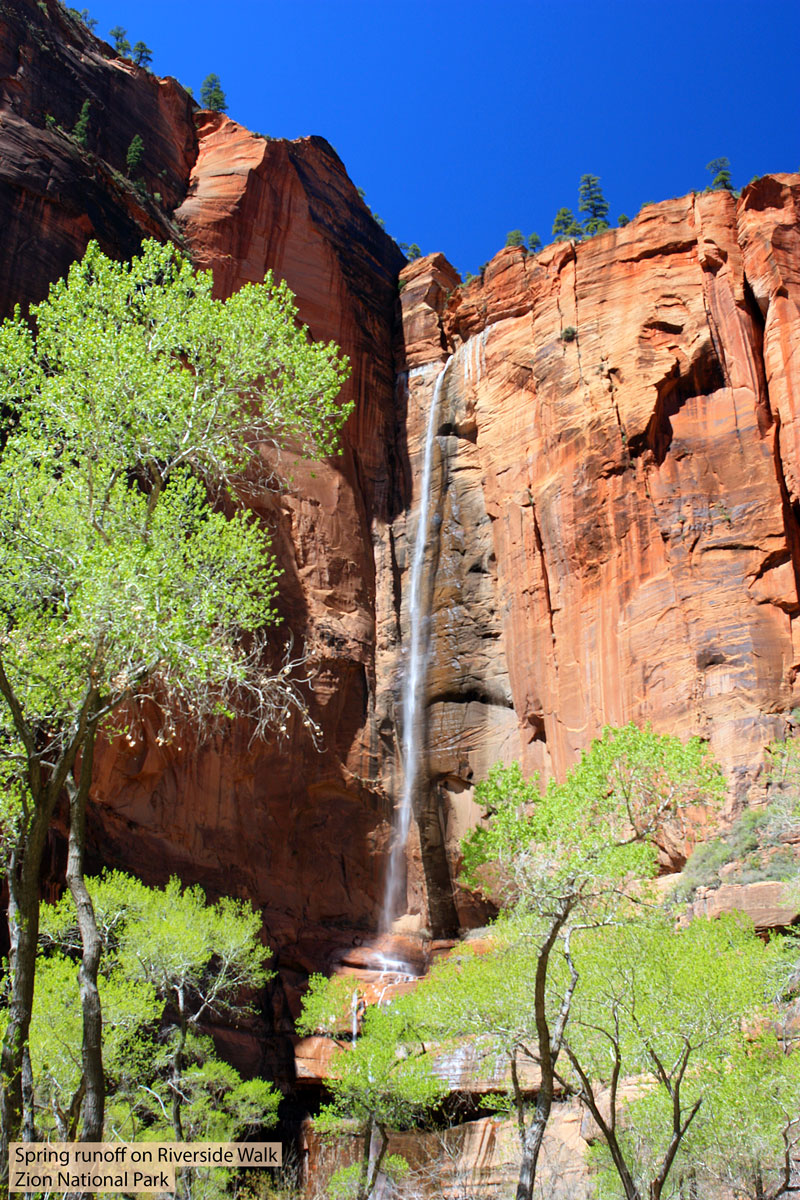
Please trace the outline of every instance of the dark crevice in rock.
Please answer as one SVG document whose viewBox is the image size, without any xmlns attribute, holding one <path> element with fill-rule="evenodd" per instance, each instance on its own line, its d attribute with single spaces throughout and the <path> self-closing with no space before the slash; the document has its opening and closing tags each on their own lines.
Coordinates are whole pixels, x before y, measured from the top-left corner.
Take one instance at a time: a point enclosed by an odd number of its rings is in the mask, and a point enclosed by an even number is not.
<svg viewBox="0 0 800 1200">
<path fill-rule="evenodd" d="M 774 418 L 770 404 L 764 362 L 764 342 L 765 318 L 745 274 L 744 279 L 744 309 L 749 318 L 758 386 L 757 405 L 757 417 L 759 430 L 763 436 L 774 423 Z"/>
<path fill-rule="evenodd" d="M 477 703 L 489 706 L 507 708 L 514 707 L 511 699 L 491 692 L 487 689 L 475 687 L 456 690 L 445 690 L 434 695 L 430 698 L 429 703 L 441 703 L 462 704 Z"/>
<path fill-rule="evenodd" d="M 800 501 L 791 497 L 785 476 L 781 448 L 781 427 L 780 414 L 776 414 L 775 419 L 774 452 L 775 470 L 781 497 L 786 544 L 793 566 L 798 602 L 800 602 Z"/>
<path fill-rule="evenodd" d="M 459 921 L 454 900 L 455 886 L 451 876 L 445 841 L 445 821 L 442 809 L 443 800 L 440 789 L 432 780 L 428 787 L 421 789 L 417 818 L 420 840 L 420 852 L 427 894 L 432 936 L 437 939 L 448 939 L 457 936 L 459 929 Z"/>
<path fill-rule="evenodd" d="M 630 437 L 628 447 L 632 460 L 650 451 L 658 467 L 663 463 L 672 443 L 673 431 L 671 420 L 691 398 L 708 395 L 725 387 L 725 374 L 716 350 L 711 342 L 707 342 L 687 371 L 682 372 L 680 363 L 676 360 L 670 373 L 656 385 L 657 397 L 655 408 L 645 431 Z"/>
<path fill-rule="evenodd" d="M 553 615 L 553 610 L 547 565 L 541 533 L 535 508 L 533 508 L 534 534 L 537 550 L 541 564 L 544 592 L 552 641 L 555 646 L 555 637 Z"/>
</svg>

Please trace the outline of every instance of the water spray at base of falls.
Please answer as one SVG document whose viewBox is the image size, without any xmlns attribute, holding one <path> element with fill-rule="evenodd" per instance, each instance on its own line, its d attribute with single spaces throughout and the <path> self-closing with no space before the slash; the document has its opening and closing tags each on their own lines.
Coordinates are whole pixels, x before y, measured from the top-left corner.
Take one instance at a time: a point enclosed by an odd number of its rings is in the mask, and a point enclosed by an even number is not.
<svg viewBox="0 0 800 1200">
<path fill-rule="evenodd" d="M 421 752 L 422 713 L 428 653 L 428 629 L 429 619 L 422 587 L 430 516 L 434 451 L 440 395 L 450 359 L 448 359 L 436 380 L 427 422 L 420 489 L 420 503 L 413 554 L 410 565 L 408 615 L 409 645 L 402 693 L 402 755 L 404 778 L 401 799 L 396 811 L 394 834 L 386 881 L 380 928 L 382 933 L 390 932 L 393 920 L 404 910 L 405 854 L 419 774 L 419 760 Z"/>
</svg>

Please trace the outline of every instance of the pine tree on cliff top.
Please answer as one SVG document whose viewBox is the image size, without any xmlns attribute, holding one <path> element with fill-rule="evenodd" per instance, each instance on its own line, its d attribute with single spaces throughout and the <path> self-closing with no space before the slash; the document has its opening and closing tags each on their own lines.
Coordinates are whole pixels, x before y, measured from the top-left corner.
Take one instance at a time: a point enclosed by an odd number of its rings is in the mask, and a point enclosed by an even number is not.
<svg viewBox="0 0 800 1200">
<path fill-rule="evenodd" d="M 579 190 L 579 212 L 586 214 L 584 225 L 585 232 L 590 236 L 608 229 L 609 225 L 608 220 L 609 204 L 603 195 L 600 185 L 599 177 L 585 173 L 581 178 Z"/>
<path fill-rule="evenodd" d="M 201 102 L 204 108 L 218 112 L 226 112 L 228 107 L 225 94 L 221 87 L 221 83 L 218 75 L 212 73 L 207 76 L 201 87 Z"/>
</svg>

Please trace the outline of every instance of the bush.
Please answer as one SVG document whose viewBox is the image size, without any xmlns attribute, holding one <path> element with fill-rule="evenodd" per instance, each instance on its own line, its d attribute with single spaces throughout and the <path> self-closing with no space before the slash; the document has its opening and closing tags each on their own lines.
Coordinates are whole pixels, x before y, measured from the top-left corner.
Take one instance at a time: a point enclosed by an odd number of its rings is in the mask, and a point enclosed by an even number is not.
<svg viewBox="0 0 800 1200">
<path fill-rule="evenodd" d="M 577 339 L 577 328 L 572 326 L 567 326 L 561 330 L 560 339 L 564 342 L 571 342 Z"/>
<path fill-rule="evenodd" d="M 517 229 L 509 232 L 506 237 L 505 246 L 508 247 L 524 247 L 525 243 L 521 230 Z"/>
<path fill-rule="evenodd" d="M 144 155 L 144 144 L 142 139 L 139 134 L 136 134 L 129 145 L 126 156 L 126 164 L 128 177 L 133 178 L 139 171 Z"/>
<path fill-rule="evenodd" d="M 73 129 L 73 137 L 84 148 L 88 147 L 89 116 L 90 102 L 87 98 L 83 104 L 79 116 Z"/>
</svg>

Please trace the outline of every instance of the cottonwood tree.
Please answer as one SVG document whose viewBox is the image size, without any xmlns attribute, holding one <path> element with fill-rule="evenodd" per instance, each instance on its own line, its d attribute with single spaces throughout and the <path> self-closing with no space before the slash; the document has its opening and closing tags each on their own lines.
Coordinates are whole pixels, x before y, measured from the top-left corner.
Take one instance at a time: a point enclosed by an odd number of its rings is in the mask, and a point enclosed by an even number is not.
<svg viewBox="0 0 800 1200">
<path fill-rule="evenodd" d="M 323 1136 L 355 1131 L 363 1143 L 359 1162 L 335 1172 L 331 1180 L 331 1194 L 369 1200 L 382 1175 L 392 1178 L 403 1174 L 407 1164 L 397 1156 L 387 1155 L 390 1131 L 410 1128 L 427 1114 L 447 1092 L 444 1082 L 437 1077 L 414 1022 L 409 1020 L 408 1009 L 401 1004 L 368 1008 L 360 1035 L 351 1045 L 337 1050 L 330 1064 L 325 1082 L 333 1097 L 315 1119 L 315 1131 Z M 336 1033 L 347 1020 L 348 995 L 352 992 L 352 982 L 313 976 L 296 1029 L 302 1034 Z"/>
<path fill-rule="evenodd" d="M 655 910 L 648 919 L 624 926 L 609 927 L 575 939 L 570 958 L 580 979 L 563 1047 L 570 1066 L 562 1074 L 591 1113 L 605 1145 L 603 1165 L 617 1175 L 616 1189 L 607 1180 L 602 1194 L 620 1194 L 627 1200 L 656 1200 L 675 1194 L 672 1179 L 681 1179 L 696 1196 L 698 1182 L 705 1192 L 715 1173 L 740 1192 L 748 1177 L 776 1175 L 788 1186 L 789 1172 L 784 1173 L 782 1134 L 788 1130 L 790 1102 L 797 1102 L 798 1063 L 787 1063 L 773 1032 L 753 1033 L 768 1016 L 766 1003 L 777 946 L 765 947 L 746 918 L 736 913 L 713 920 L 696 918 L 684 928 L 675 928 L 673 916 Z M 750 1159 L 751 1170 L 742 1169 L 742 1158 Z M 767 1097 L 773 1113 L 766 1119 Z"/>
<path fill-rule="evenodd" d="M 110 1081 L 108 1114 L 115 1131 L 133 1140 L 144 1127 L 150 1140 L 165 1136 L 175 1140 L 231 1140 L 236 1132 L 273 1122 L 281 1095 L 261 1079 L 243 1081 L 233 1068 L 219 1060 L 203 1026 L 220 1018 L 233 1025 L 252 1013 L 249 997 L 267 980 L 260 916 L 247 902 L 225 897 L 209 904 L 199 886 L 183 888 L 175 877 L 162 888 L 149 888 L 136 878 L 115 870 L 86 881 L 102 946 L 99 977 L 103 1006 L 104 1069 Z M 50 1048 L 57 1038 L 69 1083 L 58 1090 L 71 1101 L 61 1105 L 73 1119 L 68 1131 L 73 1135 L 83 1079 L 80 1055 L 79 1008 L 73 958 L 82 948 L 76 908 L 68 892 L 56 906 L 43 906 L 41 925 L 44 950 L 56 950 L 40 962 L 32 1032 L 34 1090 L 39 1104 L 46 1096 L 54 1055 L 40 1053 L 40 1041 Z M 51 975 L 63 986 L 63 1014 L 58 1015 L 49 1001 Z M 199 1195 L 190 1174 L 181 1173 L 180 1195 Z"/>
<path fill-rule="evenodd" d="M 466 881 L 490 893 L 514 912 L 514 922 L 529 941 L 530 971 L 525 975 L 531 995 L 523 1028 L 508 1025 L 507 1052 L 517 1042 L 538 1064 L 541 1080 L 532 1113 L 520 1096 L 518 1114 L 522 1153 L 516 1200 L 532 1200 L 538 1158 L 557 1086 L 556 1073 L 578 977 L 569 951 L 576 929 L 596 928 L 629 919 L 641 900 L 641 881 L 654 874 L 657 867 L 656 839 L 671 825 L 679 825 L 687 805 L 718 803 L 725 789 L 721 771 L 698 738 L 683 745 L 677 738 L 630 726 L 605 730 L 561 783 L 551 782 L 541 796 L 534 782 L 524 780 L 519 766 L 496 766 L 474 795 L 489 817 L 489 825 L 473 832 L 464 843 Z M 448 1020 L 450 1033 L 458 1033 L 458 1017 Z"/>
<path fill-rule="evenodd" d="M 196 274 L 175 248 L 150 242 L 132 263 L 113 263 L 93 244 L 26 322 L 18 312 L 0 328 L 0 399 L 6 419 L 0 466 L 0 778 L 4 786 L 2 834 L 9 883 L 10 989 L 2 1059 L 0 1171 L 6 1169 L 6 1145 L 19 1134 L 39 923 L 39 876 L 46 839 L 57 803 L 66 795 L 70 816 L 67 879 L 76 904 L 83 948 L 80 976 L 83 1005 L 84 1139 L 101 1140 L 104 1101 L 100 1002 L 96 980 L 101 945 L 83 875 L 86 805 L 98 733 L 125 729 L 137 705 L 149 702 L 162 716 L 161 737 L 169 737 L 177 714 L 207 731 L 237 713 L 250 717 L 255 737 L 298 718 L 312 725 L 289 659 L 276 670 L 266 656 L 268 627 L 276 622 L 277 570 L 265 531 L 236 504 L 231 483 L 245 474 L 254 488 L 278 476 L 265 462 L 265 451 L 290 443 L 294 451 L 321 456 L 332 452 L 347 411 L 336 399 L 349 368 L 335 346 L 311 343 L 285 284 L 248 285 L 226 302 L 213 299 L 211 273 Z"/>
</svg>

